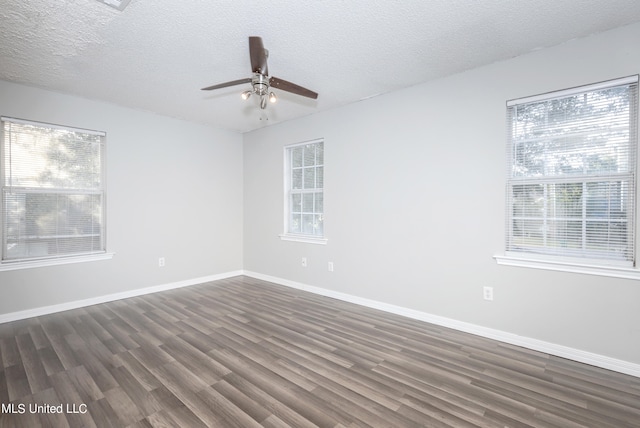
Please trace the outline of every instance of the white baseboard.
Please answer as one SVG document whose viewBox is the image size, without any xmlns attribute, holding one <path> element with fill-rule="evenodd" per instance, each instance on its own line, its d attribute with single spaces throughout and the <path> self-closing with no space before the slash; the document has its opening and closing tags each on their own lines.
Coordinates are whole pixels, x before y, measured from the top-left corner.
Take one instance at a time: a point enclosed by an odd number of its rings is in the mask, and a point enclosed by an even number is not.
<svg viewBox="0 0 640 428">
<path fill-rule="evenodd" d="M 0 323 L 4 323 L 74 309 L 123 299 L 133 297 L 179 288 L 232 277 L 236 276 L 243 275 L 243 271 L 233 271 L 225 273 L 207 276 L 144 288 L 117 293 L 64 303 L 4 314 L 0 314 Z"/>
<path fill-rule="evenodd" d="M 565 346 L 539 340 L 448 318 L 381 302 L 292 281 L 250 271 L 243 271 L 244 275 L 258 279 L 302 290 L 371 308 L 377 309 L 391 313 L 484 337 L 495 340 L 583 363 L 633 376 L 640 377 L 640 364 L 633 363 Z"/>
</svg>

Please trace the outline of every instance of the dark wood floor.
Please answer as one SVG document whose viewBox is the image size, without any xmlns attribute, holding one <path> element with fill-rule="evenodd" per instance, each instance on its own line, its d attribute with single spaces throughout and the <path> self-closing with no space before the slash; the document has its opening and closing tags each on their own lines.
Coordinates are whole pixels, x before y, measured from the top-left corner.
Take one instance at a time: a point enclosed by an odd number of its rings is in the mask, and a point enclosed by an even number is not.
<svg viewBox="0 0 640 428">
<path fill-rule="evenodd" d="M 640 427 L 640 379 L 386 313 L 244 277 L 239 277 L 0 325 L 0 395 L 2 427 L 288 427 L 599 427 Z"/>
</svg>

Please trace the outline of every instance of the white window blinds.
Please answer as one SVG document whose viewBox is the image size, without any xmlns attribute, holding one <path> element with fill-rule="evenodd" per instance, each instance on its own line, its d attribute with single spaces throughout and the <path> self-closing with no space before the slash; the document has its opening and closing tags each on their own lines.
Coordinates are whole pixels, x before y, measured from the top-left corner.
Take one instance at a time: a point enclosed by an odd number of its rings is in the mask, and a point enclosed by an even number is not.
<svg viewBox="0 0 640 428">
<path fill-rule="evenodd" d="M 1 156 L 2 192 L 2 262 L 67 257 L 105 252 L 104 149 L 104 133 L 31 122 L 3 117 Z"/>
<path fill-rule="evenodd" d="M 528 253 L 581 259 L 613 264 L 633 265 L 635 260 L 635 222 L 638 77 L 627 78 L 521 100 L 508 102 L 508 128 L 507 233 L 507 251 L 513 253 Z"/>
</svg>

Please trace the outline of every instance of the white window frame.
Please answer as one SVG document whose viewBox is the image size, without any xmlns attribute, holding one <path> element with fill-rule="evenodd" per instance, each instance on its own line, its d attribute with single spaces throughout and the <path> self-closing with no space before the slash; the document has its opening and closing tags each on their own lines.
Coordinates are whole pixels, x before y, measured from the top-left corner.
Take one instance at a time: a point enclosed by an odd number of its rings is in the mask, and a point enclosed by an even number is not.
<svg viewBox="0 0 640 428">
<path fill-rule="evenodd" d="M 0 251 L 0 271 L 5 271 L 73 263 L 111 259 L 113 254 L 106 251 L 106 150 L 105 145 L 106 132 L 96 131 L 8 117 L 0 117 L 0 189 L 2 193 L 0 197 L 0 240 L 2 244 Z M 50 129 L 54 129 L 100 136 L 101 140 L 101 187 L 92 194 L 100 194 L 102 202 L 101 227 L 100 235 L 102 248 L 98 251 L 84 252 L 69 254 L 55 254 L 40 256 L 27 256 L 17 259 L 5 258 L 5 253 L 7 246 L 5 231 L 5 218 L 4 193 L 18 190 L 22 193 L 38 192 L 38 188 L 27 188 L 17 187 L 11 183 L 7 184 L 6 178 L 9 173 L 3 157 L 5 146 L 4 123 L 10 123 L 22 125 L 30 125 Z M 67 190 L 56 188 L 41 189 L 47 193 L 62 194 Z M 78 194 L 90 194 L 81 190 L 73 191 Z"/>
<path fill-rule="evenodd" d="M 288 145 L 284 147 L 284 231 L 280 236 L 281 240 L 318 244 L 323 245 L 327 243 L 323 224 L 323 231 L 322 235 L 298 233 L 291 231 L 290 223 L 292 215 L 292 206 L 291 208 L 292 193 L 302 194 L 307 193 L 322 193 L 323 197 L 323 208 L 321 213 L 314 209 L 313 214 L 315 215 L 320 214 L 324 223 L 324 178 L 322 188 L 303 189 L 292 189 L 292 172 L 293 168 L 291 154 L 293 149 L 302 146 L 319 144 L 323 145 L 324 152 L 324 139 L 321 138 L 294 144 Z M 322 166 L 324 177 L 324 159 L 322 165 L 314 163 L 313 167 Z"/>
<path fill-rule="evenodd" d="M 627 175 L 631 175 L 631 184 L 634 188 L 633 193 L 634 201 L 631 207 L 631 215 L 627 218 L 631 231 L 629 237 L 632 248 L 633 260 L 629 261 L 621 261 L 581 257 L 571 257 L 571 254 L 555 255 L 522 251 L 509 251 L 509 244 L 511 237 L 512 211 L 510 204 L 510 183 L 515 184 L 512 174 L 511 146 L 512 142 L 511 135 L 508 139 L 508 163 L 509 169 L 506 190 L 507 194 L 506 211 L 506 232 L 507 252 L 494 256 L 498 264 L 512 266 L 524 267 L 614 277 L 633 279 L 640 279 L 640 271 L 635 265 L 635 258 L 637 254 L 637 245 L 635 233 L 637 216 L 635 207 L 638 195 L 636 186 L 637 164 L 637 152 L 638 102 L 636 89 L 635 98 L 630 102 L 631 113 L 630 136 L 631 150 L 630 156 L 633 163 Z M 638 84 L 638 75 L 589 85 L 508 101 L 507 110 L 512 106 L 566 97 L 613 87 Z M 508 122 L 508 132 L 511 132 L 511 124 Z M 562 179 L 556 181 L 562 182 Z"/>
</svg>

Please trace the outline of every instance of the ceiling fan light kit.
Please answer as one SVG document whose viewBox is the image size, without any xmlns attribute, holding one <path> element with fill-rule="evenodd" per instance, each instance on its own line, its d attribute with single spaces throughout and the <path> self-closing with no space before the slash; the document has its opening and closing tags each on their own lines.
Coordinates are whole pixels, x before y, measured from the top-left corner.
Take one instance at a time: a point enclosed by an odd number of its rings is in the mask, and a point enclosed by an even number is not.
<svg viewBox="0 0 640 428">
<path fill-rule="evenodd" d="M 212 90 L 247 83 L 251 83 L 253 89 L 242 92 L 241 97 L 246 101 L 253 93 L 260 97 L 260 105 L 261 109 L 266 109 L 268 97 L 269 103 L 275 103 L 277 98 L 274 92 L 270 92 L 270 88 L 274 88 L 313 99 L 317 99 L 318 95 L 317 93 L 300 86 L 275 77 L 269 77 L 267 63 L 268 52 L 264 47 L 261 37 L 249 37 L 249 47 L 252 72 L 252 77 L 223 83 L 203 88 L 201 90 Z"/>
</svg>

